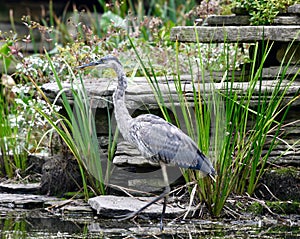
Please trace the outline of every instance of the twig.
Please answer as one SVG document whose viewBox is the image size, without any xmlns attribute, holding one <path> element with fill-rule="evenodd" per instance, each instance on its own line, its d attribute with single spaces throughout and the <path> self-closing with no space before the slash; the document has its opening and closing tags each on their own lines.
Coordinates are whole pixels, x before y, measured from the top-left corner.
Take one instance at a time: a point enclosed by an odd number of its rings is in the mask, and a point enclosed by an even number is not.
<svg viewBox="0 0 300 239">
<path fill-rule="evenodd" d="M 267 186 L 267 184 L 266 186 L 263 182 L 262 184 L 270 194 L 273 198 L 279 201 L 281 200 L 277 198 L 270 190 Z"/>
<path fill-rule="evenodd" d="M 279 215 L 275 213 L 266 205 L 265 201 L 257 199 L 252 197 L 248 194 L 246 194 L 247 198 L 254 201 L 259 203 L 261 205 L 268 210 L 268 212 L 274 216 L 279 217 Z"/>
<path fill-rule="evenodd" d="M 186 212 L 183 218 L 183 219 L 187 219 L 186 218 L 189 213 L 191 209 L 192 204 L 194 199 L 197 187 L 197 184 L 195 184 L 193 188 L 191 193 L 190 200 L 187 211 Z"/>
</svg>

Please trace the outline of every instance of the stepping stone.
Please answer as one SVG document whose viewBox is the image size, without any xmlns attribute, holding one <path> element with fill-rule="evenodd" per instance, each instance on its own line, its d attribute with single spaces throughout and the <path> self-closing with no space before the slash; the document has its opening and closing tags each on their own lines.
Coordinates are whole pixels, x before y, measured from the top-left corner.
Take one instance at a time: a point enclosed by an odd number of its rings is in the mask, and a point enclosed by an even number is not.
<svg viewBox="0 0 300 239">
<path fill-rule="evenodd" d="M 28 184 L 20 183 L 0 183 L 0 192 L 18 193 L 23 193 L 27 194 L 31 193 L 35 193 L 39 192 L 40 188 L 40 183 L 26 183 Z"/>
<path fill-rule="evenodd" d="M 88 199 L 88 202 L 92 208 L 96 211 L 98 215 L 108 218 L 112 218 L 113 217 L 127 214 L 136 211 L 144 206 L 156 197 L 131 197 L 104 195 L 106 196 L 100 196 Z M 146 215 L 152 218 L 159 218 L 162 212 L 162 206 L 163 208 L 162 201 L 158 203 L 154 204 L 144 210 L 140 214 L 145 216 Z M 187 208 L 183 207 L 174 206 L 169 203 L 167 206 L 165 215 L 169 218 L 175 218 L 187 212 Z M 191 211 L 195 209 L 193 207 Z"/>
</svg>

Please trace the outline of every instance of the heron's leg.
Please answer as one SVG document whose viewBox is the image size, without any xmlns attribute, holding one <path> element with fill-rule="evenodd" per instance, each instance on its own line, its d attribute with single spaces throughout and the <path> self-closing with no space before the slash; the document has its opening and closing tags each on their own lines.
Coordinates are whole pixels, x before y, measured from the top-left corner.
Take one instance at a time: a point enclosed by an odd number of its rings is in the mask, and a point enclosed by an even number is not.
<svg viewBox="0 0 300 239">
<path fill-rule="evenodd" d="M 144 210 L 150 206 L 163 198 L 164 198 L 163 211 L 162 210 L 161 223 L 160 228 L 163 229 L 163 216 L 165 212 L 167 201 L 168 195 L 170 191 L 170 188 L 168 182 L 168 178 L 165 164 L 161 162 L 160 165 L 161 163 L 162 172 L 164 180 L 165 188 L 162 194 L 155 198 L 147 204 L 138 210 L 134 212 L 126 214 L 127 215 L 116 216 L 114 217 L 121 221 L 124 220 L 129 219 L 134 217 Z"/>
<path fill-rule="evenodd" d="M 164 189 L 165 194 L 164 199 L 163 208 L 160 221 L 160 230 L 163 231 L 164 225 L 163 220 L 166 208 L 167 203 L 170 190 L 169 182 L 167 172 L 165 163 L 161 162 L 160 163 L 162 171 L 163 179 L 164 179 L 165 191 Z"/>
</svg>

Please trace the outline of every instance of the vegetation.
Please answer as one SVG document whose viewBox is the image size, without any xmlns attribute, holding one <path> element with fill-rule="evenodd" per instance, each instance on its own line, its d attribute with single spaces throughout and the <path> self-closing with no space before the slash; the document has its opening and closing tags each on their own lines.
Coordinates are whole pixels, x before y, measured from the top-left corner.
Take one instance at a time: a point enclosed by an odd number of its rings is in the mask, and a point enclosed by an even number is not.
<svg viewBox="0 0 300 239">
<path fill-rule="evenodd" d="M 264 0 L 260 1 L 244 0 L 234 0 L 233 2 L 233 6 L 243 8 L 249 13 L 250 17 L 250 21 L 252 25 L 267 25 L 272 24 L 276 16 L 280 13 L 285 13 L 287 10 L 288 6 L 292 5 L 300 2 L 296 0 Z"/>
<path fill-rule="evenodd" d="M 289 84 L 285 84 L 284 81 L 289 64 L 281 66 L 281 75 L 279 74 L 272 94 L 268 95 L 262 89 L 263 85 L 262 72 L 264 62 L 272 46 L 267 46 L 261 59 L 254 57 L 251 68 L 248 88 L 237 93 L 236 89 L 234 71 L 225 75 L 226 79 L 222 89 L 215 89 L 212 77 L 208 83 L 205 74 L 204 60 L 202 54 L 198 55 L 201 75 L 196 78 L 192 67 L 188 68 L 191 70 L 193 100 L 191 100 L 187 93 L 190 89 L 184 88 L 181 79 L 181 73 L 178 66 L 173 78 L 178 98 L 170 101 L 174 103 L 179 100 L 181 112 L 175 112 L 175 121 L 185 125 L 177 125 L 186 128 L 190 136 L 195 139 L 200 147 L 213 161 L 218 173 L 215 184 L 209 178 L 205 178 L 198 172 L 188 170 L 182 171 L 187 182 L 195 181 L 198 183 L 197 198 L 206 204 L 212 215 L 219 217 L 227 199 L 231 193 L 252 195 L 263 173 L 269 156 L 276 146 L 276 140 L 279 136 L 282 124 L 293 100 L 285 103 L 285 95 L 291 85 L 300 71 L 290 80 Z M 155 75 L 151 75 L 144 66 L 144 71 L 154 89 L 162 111 L 167 120 L 172 121 L 168 112 L 168 108 L 162 100 L 161 90 Z M 253 104 L 253 95 L 258 97 L 257 105 Z M 268 143 L 268 150 L 264 152 L 266 143 Z M 257 55 L 258 45 L 256 45 L 255 55 Z M 178 115 L 182 115 L 184 119 L 180 120 Z M 227 72 L 232 67 L 228 64 Z M 140 58 L 141 66 L 145 65 Z M 201 47 L 198 42 L 195 47 Z M 170 108 L 175 109 L 175 104 Z M 168 97 L 172 97 L 172 91 Z M 176 66 L 181 63 L 177 61 Z M 177 57 L 179 51 L 177 47 Z M 152 73 L 156 70 L 152 69 Z"/>
<path fill-rule="evenodd" d="M 78 65 L 95 60 L 104 55 L 113 53 L 120 58 L 130 76 L 146 76 L 152 88 L 164 117 L 171 122 L 167 105 L 163 100 L 157 76 L 173 76 L 177 96 L 174 100 L 170 91 L 171 108 L 179 127 L 187 129 L 187 133 L 197 142 L 199 146 L 213 161 L 218 174 L 215 182 L 203 177 L 200 173 L 189 170 L 182 171 L 185 181 L 194 183 L 190 190 L 192 199 L 196 202 L 204 202 L 213 216 L 220 216 L 226 201 L 230 194 L 253 194 L 255 188 L 266 167 L 266 163 L 280 136 L 280 129 L 292 102 L 284 101 L 287 91 L 299 73 L 292 77 L 289 84 L 284 85 L 284 80 L 287 76 L 288 60 L 286 65 L 281 65 L 273 92 L 268 95 L 263 89 L 262 68 L 272 46 L 266 43 L 259 59 L 259 45 L 255 45 L 253 60 L 249 59 L 246 45 L 243 51 L 238 44 L 228 44 L 224 38 L 224 44 L 180 44 L 169 41 L 170 28 L 176 24 L 192 24 L 195 1 L 151 1 L 146 9 L 142 0 L 135 4 L 131 1 L 123 1 L 120 6 L 117 0 L 111 5 L 99 0 L 104 12 L 100 21 L 96 12 L 82 11 L 74 11 L 73 17 L 67 22 L 65 13 L 59 18 L 51 12 L 49 21 L 33 22 L 29 16 L 22 19 L 28 28 L 28 36 L 22 37 L 7 33 L 1 33 L 1 39 L 5 39 L 0 52 L 0 58 L 3 62 L 2 88 L 0 94 L 0 152 L 3 159 L 2 175 L 11 178 L 26 170 L 27 155 L 32 152 L 53 152 L 53 135 L 57 134 L 63 140 L 78 163 L 82 178 L 84 197 L 88 198 L 91 191 L 95 194 L 107 194 L 105 186 L 106 179 L 104 172 L 109 170 L 115 147 L 116 135 L 109 124 L 108 164 L 103 164 L 97 138 L 93 114 L 81 75 L 76 69 Z M 277 11 L 268 12 L 268 1 L 234 1 L 239 6 L 248 7 L 254 24 L 259 24 L 257 15 L 250 12 L 255 4 L 261 4 L 259 9 L 264 8 L 262 20 L 264 24 L 270 23 Z M 234 76 L 236 71 L 246 72 L 244 62 L 251 63 L 248 88 L 239 92 L 234 91 L 235 81 L 245 81 L 244 74 L 239 80 Z M 44 82 L 56 82 L 60 90 L 55 102 L 50 102 L 40 87 Z M 35 54 L 26 57 L 18 45 L 19 40 L 34 45 Z M 37 49 L 33 35 L 37 28 L 40 33 L 43 41 L 51 50 L 47 51 Z M 17 84 L 4 84 L 4 77 L 10 77 L 7 70 L 12 63 L 16 63 L 16 70 L 13 76 Z M 223 89 L 215 88 L 212 72 L 217 70 L 223 73 Z M 63 81 L 70 82 L 73 103 L 67 96 L 63 86 Z M 203 15 L 208 13 L 209 2 L 203 1 L 198 14 Z M 213 11 L 224 12 L 226 0 L 220 4 L 212 4 Z M 189 74 L 191 78 L 189 92 L 181 78 L 183 74 Z M 61 108 L 55 105 L 60 96 L 65 114 L 60 113 Z M 258 105 L 252 105 L 252 98 L 255 94 Z M 88 71 L 81 74 L 90 74 L 97 76 L 98 72 Z M 276 1 L 278 9 L 282 6 L 283 1 Z M 179 111 L 175 109 L 175 101 L 179 101 Z M 90 25 L 82 22 L 87 15 Z M 112 76 L 112 72 L 106 71 L 104 76 Z M 269 147 L 266 152 L 264 146 L 268 143 Z M 66 30 L 72 26 L 72 33 Z M 73 110 L 70 103 L 74 104 Z M 183 121 L 178 117 L 183 116 Z M 210 73 L 208 78 L 206 72 Z"/>
</svg>

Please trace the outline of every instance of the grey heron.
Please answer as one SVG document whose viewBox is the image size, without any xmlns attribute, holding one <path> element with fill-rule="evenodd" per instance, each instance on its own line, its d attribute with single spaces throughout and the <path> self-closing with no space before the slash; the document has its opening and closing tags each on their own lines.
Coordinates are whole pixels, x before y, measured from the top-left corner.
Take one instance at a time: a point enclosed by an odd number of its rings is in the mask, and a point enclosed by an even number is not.
<svg viewBox="0 0 300 239">
<path fill-rule="evenodd" d="M 132 218 L 154 203 L 164 198 L 163 207 L 160 222 L 160 229 L 163 230 L 163 220 L 166 208 L 167 201 L 170 190 L 166 168 L 166 164 L 174 164 L 180 167 L 203 171 L 201 172 L 212 177 L 216 174 L 211 162 L 201 151 L 193 140 L 181 130 L 172 124 L 157 116 L 152 114 L 146 114 L 140 115 L 134 118 L 130 115 L 125 103 L 125 91 L 127 87 L 127 79 L 122 65 L 118 59 L 114 56 L 108 55 L 96 61 L 78 67 L 83 68 L 93 66 L 98 66 L 101 68 L 111 68 L 117 73 L 118 79 L 118 85 L 113 95 L 114 113 L 118 127 L 125 140 L 137 147 L 142 155 L 147 158 L 160 164 L 164 181 L 165 190 L 161 194 L 143 207 L 136 211 L 125 215 L 119 219 L 123 220 Z"/>
</svg>

